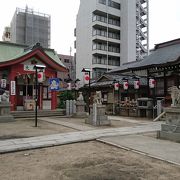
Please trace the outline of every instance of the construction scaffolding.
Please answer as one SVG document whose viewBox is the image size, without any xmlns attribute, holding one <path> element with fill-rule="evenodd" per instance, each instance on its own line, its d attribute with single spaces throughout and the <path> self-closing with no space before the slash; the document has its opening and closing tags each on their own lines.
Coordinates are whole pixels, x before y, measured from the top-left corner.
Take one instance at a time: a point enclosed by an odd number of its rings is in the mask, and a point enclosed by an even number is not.
<svg viewBox="0 0 180 180">
<path fill-rule="evenodd" d="M 11 42 L 17 43 L 20 44 L 33 45 L 39 42 L 43 47 L 48 48 L 50 47 L 51 35 L 51 19 L 50 15 L 42 13 L 36 12 L 34 10 L 27 7 L 24 9 L 16 8 L 16 11 L 11 22 Z"/>
</svg>

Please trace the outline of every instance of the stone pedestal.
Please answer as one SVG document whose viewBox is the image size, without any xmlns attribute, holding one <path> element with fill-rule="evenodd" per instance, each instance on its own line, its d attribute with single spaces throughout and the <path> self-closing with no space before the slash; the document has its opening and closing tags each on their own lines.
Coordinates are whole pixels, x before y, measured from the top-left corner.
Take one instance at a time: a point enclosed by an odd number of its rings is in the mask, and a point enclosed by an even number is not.
<svg viewBox="0 0 180 180">
<path fill-rule="evenodd" d="M 88 119 L 86 119 L 86 123 L 96 126 L 109 125 L 111 125 L 110 119 L 109 121 L 107 115 L 105 115 L 105 107 L 107 106 L 100 104 L 93 104 L 93 106 L 90 106 L 90 115 Z"/>
<path fill-rule="evenodd" d="M 75 116 L 78 117 L 83 117 L 81 118 L 87 117 L 87 113 L 85 111 L 85 107 L 86 103 L 82 100 L 78 101 L 77 99 L 76 104 L 76 112 Z"/>
<path fill-rule="evenodd" d="M 169 140 L 177 142 L 180 142 L 180 107 L 169 107 L 171 108 L 166 108 L 164 109 L 166 113 L 166 117 L 165 119 L 166 123 L 161 125 L 161 131 L 158 131 L 157 136 L 158 138 L 163 139 Z"/>
<path fill-rule="evenodd" d="M 66 100 L 66 114 L 67 116 L 71 116 L 75 114 L 76 112 L 76 104 L 75 106 L 76 102 L 75 100 Z"/>
<path fill-rule="evenodd" d="M 0 105 L 0 122 L 7 122 L 14 121 L 14 117 L 11 115 L 10 114 L 10 103 L 8 102 L 1 102 Z"/>
</svg>

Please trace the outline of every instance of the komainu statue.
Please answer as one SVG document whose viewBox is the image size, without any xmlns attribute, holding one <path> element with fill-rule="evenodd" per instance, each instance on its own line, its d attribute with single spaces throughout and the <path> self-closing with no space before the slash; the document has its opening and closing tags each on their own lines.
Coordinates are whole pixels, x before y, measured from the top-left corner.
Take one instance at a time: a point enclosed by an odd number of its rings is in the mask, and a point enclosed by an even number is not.
<svg viewBox="0 0 180 180">
<path fill-rule="evenodd" d="M 1 95 L 0 96 L 0 102 L 9 102 L 9 91 L 5 90 L 3 94 Z"/>
<path fill-rule="evenodd" d="M 84 101 L 84 99 L 82 93 L 83 92 L 79 92 L 79 98 L 78 96 L 77 101 Z"/>
<path fill-rule="evenodd" d="M 171 106 L 180 106 L 180 89 L 177 88 L 177 86 L 173 86 L 168 88 L 168 92 L 170 93 L 172 99 L 172 103 Z"/>
<path fill-rule="evenodd" d="M 96 94 L 94 96 L 94 103 L 98 104 L 102 104 L 102 96 L 101 91 L 96 91 Z"/>
</svg>

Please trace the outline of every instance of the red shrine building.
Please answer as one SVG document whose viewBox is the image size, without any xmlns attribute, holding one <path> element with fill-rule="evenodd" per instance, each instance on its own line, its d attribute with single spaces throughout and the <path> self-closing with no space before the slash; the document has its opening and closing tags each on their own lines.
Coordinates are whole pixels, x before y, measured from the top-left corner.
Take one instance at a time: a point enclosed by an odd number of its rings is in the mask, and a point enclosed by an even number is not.
<svg viewBox="0 0 180 180">
<path fill-rule="evenodd" d="M 37 94 L 37 102 L 39 110 L 49 109 L 54 110 L 57 106 L 57 91 L 51 91 L 49 87 L 49 79 L 54 78 L 58 78 L 57 76 L 59 72 L 67 72 L 66 68 L 60 60 L 56 52 L 52 49 L 46 49 L 41 47 L 39 43 L 34 46 L 28 47 L 28 46 L 11 43 L 5 42 L 0 42 L 0 75 L 1 95 L 4 90 L 9 91 L 9 100 L 11 104 L 11 111 L 22 110 L 34 110 L 35 98 Z M 41 83 L 38 83 L 37 90 L 36 92 L 36 72 L 34 67 L 38 65 L 43 67 L 45 67 L 37 72 L 41 71 Z"/>
</svg>

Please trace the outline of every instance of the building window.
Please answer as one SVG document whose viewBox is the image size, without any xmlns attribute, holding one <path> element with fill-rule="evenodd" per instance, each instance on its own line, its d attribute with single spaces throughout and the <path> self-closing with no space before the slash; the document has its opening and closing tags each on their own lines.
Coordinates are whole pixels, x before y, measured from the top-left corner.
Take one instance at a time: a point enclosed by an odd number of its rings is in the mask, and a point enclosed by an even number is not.
<svg viewBox="0 0 180 180">
<path fill-rule="evenodd" d="M 119 20 L 111 18 L 108 19 L 108 24 L 115 25 L 116 26 L 120 26 L 120 18 Z"/>
<path fill-rule="evenodd" d="M 94 56 L 92 62 L 94 64 L 101 64 L 105 65 L 107 61 L 107 60 L 106 56 L 102 56 L 101 55 L 97 56 Z"/>
<path fill-rule="evenodd" d="M 111 0 L 108 1 L 108 6 L 112 7 L 116 9 L 119 9 L 120 11 L 120 4 Z"/>
<path fill-rule="evenodd" d="M 69 59 L 64 59 L 65 64 L 66 63 L 69 63 Z"/>
<path fill-rule="evenodd" d="M 93 46 L 93 50 L 98 50 L 107 51 L 107 45 L 106 44 L 98 43 L 94 43 Z"/>
<path fill-rule="evenodd" d="M 107 18 L 103 16 L 98 15 L 94 15 L 93 13 L 93 16 L 92 21 L 95 22 L 93 21 L 98 21 L 102 22 L 107 23 Z"/>
<path fill-rule="evenodd" d="M 120 66 L 120 57 L 116 57 L 110 56 L 108 58 L 108 65 L 115 66 Z"/>
<path fill-rule="evenodd" d="M 107 37 L 107 32 L 105 30 L 99 29 L 93 29 L 93 36 L 99 35 L 100 36 Z"/>
<path fill-rule="evenodd" d="M 102 4 L 106 5 L 106 0 L 99 0 L 99 3 Z"/>
</svg>

